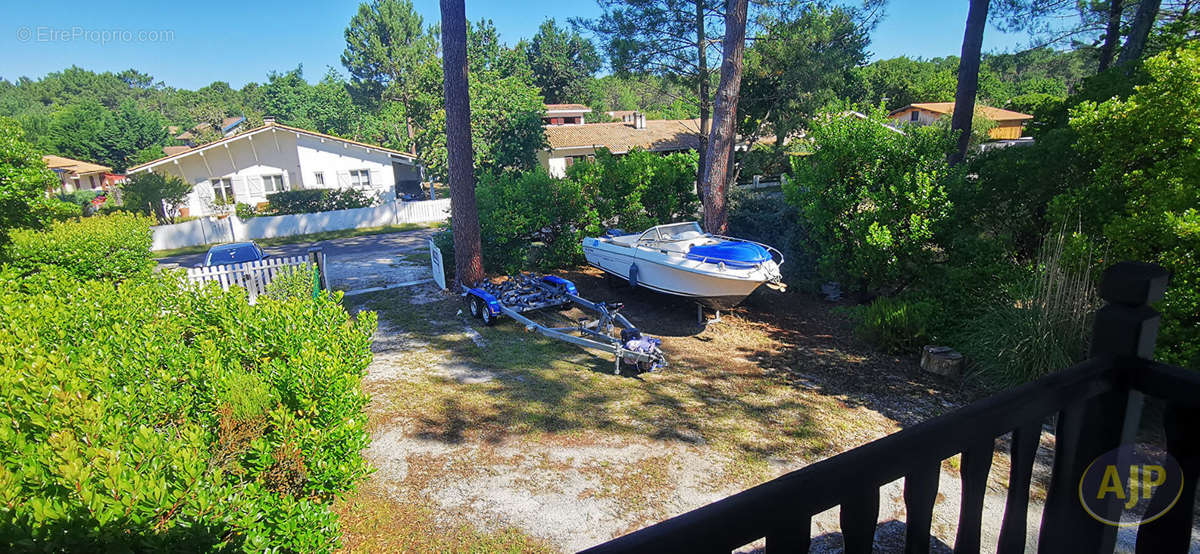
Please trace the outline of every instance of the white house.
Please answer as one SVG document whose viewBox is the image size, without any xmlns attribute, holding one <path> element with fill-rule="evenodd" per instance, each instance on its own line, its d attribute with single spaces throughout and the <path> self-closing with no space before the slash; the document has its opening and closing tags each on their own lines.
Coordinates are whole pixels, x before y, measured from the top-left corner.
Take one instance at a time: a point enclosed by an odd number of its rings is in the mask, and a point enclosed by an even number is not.
<svg viewBox="0 0 1200 554">
<path fill-rule="evenodd" d="M 128 177 L 143 172 L 152 172 L 181 178 L 194 186 L 180 215 L 200 216 L 228 212 L 236 202 L 256 206 L 267 201 L 267 195 L 282 191 L 321 188 L 356 188 L 385 201 L 394 199 L 398 193 L 420 194 L 423 168 L 412 154 L 275 123 L 272 118 L 265 118 L 263 126 L 129 168 Z"/>
</svg>

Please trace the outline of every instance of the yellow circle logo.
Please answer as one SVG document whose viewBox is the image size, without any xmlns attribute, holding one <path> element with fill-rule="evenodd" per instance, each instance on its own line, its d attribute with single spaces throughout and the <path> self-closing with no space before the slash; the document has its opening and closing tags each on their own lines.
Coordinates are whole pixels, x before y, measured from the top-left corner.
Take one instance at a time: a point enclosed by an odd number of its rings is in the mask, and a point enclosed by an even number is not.
<svg viewBox="0 0 1200 554">
<path fill-rule="evenodd" d="M 1123 445 L 1098 457 L 1088 466 L 1080 480 L 1078 489 L 1080 502 L 1090 516 L 1106 524 L 1121 527 L 1135 527 L 1157 519 L 1174 507 L 1180 498 L 1183 488 L 1183 476 L 1181 468 L 1174 458 L 1164 451 L 1154 452 L 1131 445 Z"/>
</svg>

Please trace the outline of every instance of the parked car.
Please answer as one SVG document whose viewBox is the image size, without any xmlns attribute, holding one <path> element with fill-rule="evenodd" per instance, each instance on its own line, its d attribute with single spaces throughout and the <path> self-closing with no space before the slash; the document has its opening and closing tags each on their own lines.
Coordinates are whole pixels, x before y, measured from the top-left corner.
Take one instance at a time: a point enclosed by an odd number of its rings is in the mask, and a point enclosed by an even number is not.
<svg viewBox="0 0 1200 554">
<path fill-rule="evenodd" d="M 255 242 L 240 242 L 213 246 L 208 252 L 202 265 L 206 267 L 259 261 L 270 257 Z"/>
</svg>

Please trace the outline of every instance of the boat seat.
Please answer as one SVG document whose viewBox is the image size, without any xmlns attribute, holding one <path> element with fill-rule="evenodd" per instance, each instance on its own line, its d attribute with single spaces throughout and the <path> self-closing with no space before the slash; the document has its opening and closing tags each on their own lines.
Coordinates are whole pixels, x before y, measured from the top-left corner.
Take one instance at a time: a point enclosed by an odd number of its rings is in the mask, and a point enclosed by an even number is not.
<svg viewBox="0 0 1200 554">
<path fill-rule="evenodd" d="M 632 234 L 630 235 L 626 235 L 611 237 L 611 241 L 615 244 L 628 247 L 632 247 L 637 241 L 640 235 Z"/>
</svg>

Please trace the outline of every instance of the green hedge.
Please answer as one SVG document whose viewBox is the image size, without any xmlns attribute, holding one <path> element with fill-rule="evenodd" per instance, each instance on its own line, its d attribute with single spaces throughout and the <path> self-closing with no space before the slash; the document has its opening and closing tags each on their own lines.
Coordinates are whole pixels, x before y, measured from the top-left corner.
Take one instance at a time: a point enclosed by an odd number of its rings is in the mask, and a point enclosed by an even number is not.
<svg viewBox="0 0 1200 554">
<path fill-rule="evenodd" d="M 0 471 L 0 549 L 11 551 L 244 551 L 328 552 L 337 546 L 338 522 L 328 506 L 335 497 L 349 490 L 369 472 L 360 452 L 369 440 L 362 411 L 367 399 L 358 384 L 371 358 L 370 341 L 377 320 L 372 312 L 351 318 L 335 298 L 278 300 L 264 295 L 251 307 L 242 294 L 211 288 L 184 292 L 179 274 L 156 275 L 120 282 L 75 280 L 68 271 L 50 266 L 29 276 L 12 267 L 0 270 Z"/>
<path fill-rule="evenodd" d="M 38 272 L 49 266 L 55 266 L 80 279 L 125 279 L 150 273 L 156 265 L 150 254 L 152 239 L 150 228 L 154 219 L 137 215 L 119 214 L 56 222 L 43 231 L 25 229 L 11 231 L 11 243 L 5 247 L 4 256 L 7 263 L 17 270 L 26 273 Z"/>
<path fill-rule="evenodd" d="M 267 196 L 269 212 L 275 215 L 297 214 L 359 208 L 371 206 L 376 202 L 361 191 L 354 189 L 307 189 L 274 193 Z"/>
</svg>

